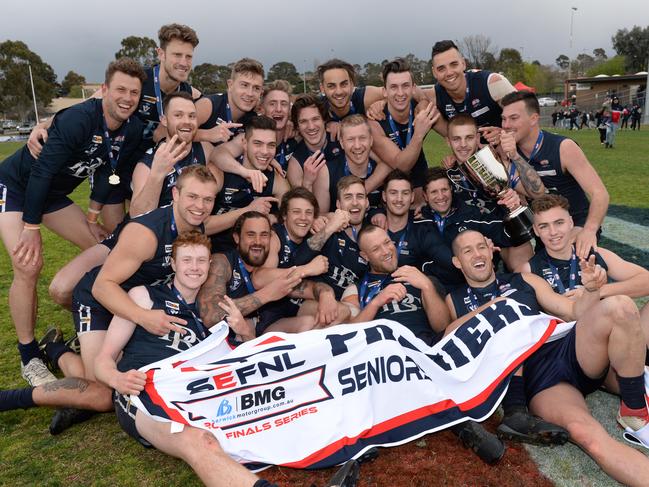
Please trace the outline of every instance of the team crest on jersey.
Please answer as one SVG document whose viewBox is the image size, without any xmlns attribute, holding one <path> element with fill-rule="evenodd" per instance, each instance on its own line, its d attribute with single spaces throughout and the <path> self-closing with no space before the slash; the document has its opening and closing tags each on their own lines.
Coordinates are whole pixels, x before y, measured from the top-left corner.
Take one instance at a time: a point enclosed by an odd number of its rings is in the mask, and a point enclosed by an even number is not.
<svg viewBox="0 0 649 487">
<path fill-rule="evenodd" d="M 102 144 L 103 140 L 102 136 L 100 135 L 93 135 L 92 139 L 92 143 L 95 144 Z"/>
<path fill-rule="evenodd" d="M 337 147 L 335 147 L 331 149 L 331 152 L 333 156 L 336 156 L 340 154 L 340 149 Z"/>
<path fill-rule="evenodd" d="M 238 289 L 241 284 L 242 278 L 241 280 L 241 275 L 236 269 L 232 269 L 232 279 L 230 287 L 231 292 L 232 291 L 236 291 L 234 290 Z"/>
<path fill-rule="evenodd" d="M 445 107 L 445 111 L 448 117 L 451 118 L 455 116 L 455 111 L 456 113 L 455 107 L 451 104 L 446 104 Z"/>
<path fill-rule="evenodd" d="M 546 159 L 542 159 L 544 160 L 539 161 L 539 164 L 542 166 L 547 166 L 551 163 Z"/>
<path fill-rule="evenodd" d="M 345 247 L 346 245 L 346 243 L 344 239 L 340 238 L 338 240 L 339 247 Z"/>
<path fill-rule="evenodd" d="M 150 112 L 151 105 L 147 104 L 142 104 L 138 112 L 144 115 L 148 115 Z"/>
<path fill-rule="evenodd" d="M 473 99 L 471 103 L 474 108 L 479 104 L 480 104 L 480 99 L 476 98 L 477 99 Z"/>
<path fill-rule="evenodd" d="M 178 314 L 180 310 L 179 303 L 174 302 L 166 300 L 165 304 L 168 310 L 171 314 Z"/>
</svg>

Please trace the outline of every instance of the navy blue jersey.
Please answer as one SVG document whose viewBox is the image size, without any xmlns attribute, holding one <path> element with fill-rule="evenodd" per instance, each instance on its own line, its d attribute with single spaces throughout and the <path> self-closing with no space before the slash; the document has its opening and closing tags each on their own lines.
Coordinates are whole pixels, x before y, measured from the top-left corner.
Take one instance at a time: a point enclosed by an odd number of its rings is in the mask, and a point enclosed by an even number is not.
<svg viewBox="0 0 649 487">
<path fill-rule="evenodd" d="M 450 293 L 455 309 L 457 317 L 460 317 L 476 309 L 480 306 L 498 297 L 506 297 L 514 300 L 531 308 L 534 312 L 538 313 L 542 312 L 541 308 L 536 298 L 536 293 L 533 287 L 526 282 L 520 273 L 498 274 L 496 276 L 496 280 L 489 285 L 482 288 L 475 288 L 467 286 L 463 287 L 459 287 Z"/>
<path fill-rule="evenodd" d="M 574 264 L 572 264 L 572 259 L 565 260 L 561 259 L 557 259 L 548 255 L 546 247 L 538 250 L 529 262 L 531 272 L 541 277 L 548 282 L 555 291 L 561 294 L 577 286 L 581 286 L 581 270 L 578 264 L 578 258 L 575 257 Z M 591 250 L 590 255 L 595 255 L 596 264 L 600 265 L 604 270 L 608 270 L 608 266 L 600 254 Z M 557 282 L 557 277 L 560 282 Z"/>
<path fill-rule="evenodd" d="M 561 166 L 560 145 L 567 137 L 543 131 L 542 145 L 532 159 L 528 160 L 524 155 L 519 153 L 535 170 L 550 193 L 562 195 L 567 198 L 570 204 L 570 213 L 576 226 L 583 226 L 586 220 L 590 206 L 589 201 L 583 189 L 570 173 L 564 173 Z"/>
<path fill-rule="evenodd" d="M 285 172 L 288 168 L 288 161 L 290 160 L 298 145 L 298 141 L 294 138 L 289 138 L 288 140 L 280 142 L 276 147 L 276 151 L 275 158 Z"/>
<path fill-rule="evenodd" d="M 325 145 L 322 150 L 326 161 L 332 160 L 344 153 L 338 141 L 331 141 L 328 133 L 327 132 Z M 314 152 L 309 149 L 303 139 L 296 147 L 292 155 L 300 165 L 303 168 L 305 162 Z"/>
<path fill-rule="evenodd" d="M 327 241 L 320 252 L 315 252 L 307 248 L 310 253 L 309 259 L 305 262 L 300 262 L 298 265 L 305 263 L 317 255 L 323 255 L 328 258 L 329 266 L 327 274 L 315 277 L 314 280 L 326 283 L 333 288 L 337 300 L 340 300 L 345 289 L 352 284 L 356 284 L 360 276 L 367 272 L 367 262 L 360 256 L 360 252 L 356 241 L 347 235 L 346 231 L 340 231 L 332 235 Z"/>
<path fill-rule="evenodd" d="M 206 338 L 209 332 L 202 322 L 197 320 L 198 314 L 195 303 L 188 304 L 184 300 L 180 300 L 168 284 L 146 287 L 152 302 L 151 309 L 164 311 L 167 315 L 176 316 L 187 321 L 187 325 L 178 325 L 187 332 L 183 335 L 176 331 L 172 331 L 163 336 L 154 335 L 145 330 L 142 326 L 136 326 L 134 332 L 123 350 L 123 354 L 116 368 L 121 372 L 126 372 L 165 359 L 190 348 Z"/>
<path fill-rule="evenodd" d="M 344 153 L 334 159 L 327 160 L 326 164 L 329 174 L 329 182 L 330 208 L 320 208 L 320 213 L 325 213 L 331 211 L 335 211 L 337 198 L 337 182 L 344 177 L 352 174 L 349 167 L 346 157 Z M 367 195 L 370 204 L 370 208 L 377 208 L 382 202 L 381 195 L 382 187 L 376 189 Z M 361 178 L 364 182 L 370 176 L 376 168 L 377 164 L 374 160 L 370 159 L 368 165 L 366 176 Z"/>
<path fill-rule="evenodd" d="M 279 239 L 280 243 L 280 248 L 278 258 L 278 268 L 289 268 L 297 265 L 301 265 L 310 261 L 312 257 L 311 252 L 308 248 L 307 239 L 304 239 L 301 243 L 297 243 L 291 240 L 284 224 L 276 223 L 272 227 Z"/>
<path fill-rule="evenodd" d="M 408 136 L 409 130 L 414 132 L 414 127 L 409 128 L 409 123 L 402 124 L 393 119 L 391 125 L 390 120 L 389 108 L 387 104 L 384 108 L 385 119 L 378 121 L 386 136 L 390 138 L 394 144 L 402 150 L 408 145 Z M 415 164 L 410 171 L 410 178 L 414 188 L 421 187 L 425 179 L 428 165 L 422 146 L 422 149 Z M 416 102 L 412 99 L 410 110 L 414 118 L 414 113 Z"/>
<path fill-rule="evenodd" d="M 212 214 L 223 214 L 233 210 L 244 208 L 250 204 L 256 197 L 273 196 L 273 189 L 275 173 L 271 168 L 264 172 L 268 180 L 261 193 L 254 191 L 251 183 L 241 176 L 231 173 L 225 172 L 222 188 L 216 196 L 216 201 L 213 209 Z M 214 253 L 227 250 L 234 247 L 234 243 L 231 237 L 231 230 L 228 229 L 211 236 L 213 254 Z"/>
<path fill-rule="evenodd" d="M 25 201 L 29 203 L 24 208 L 23 219 L 26 223 L 35 224 L 40 223 L 43 210 L 49 200 L 67 196 L 85 179 L 104 165 L 110 166 L 107 143 L 104 139 L 104 123 L 102 100 L 92 98 L 57 113 L 48 132 L 48 139 L 38 159 L 34 159 L 25 146 L 9 157 L 0 166 L 0 180 L 12 190 L 25 194 Z M 129 121 L 123 124 L 117 131 L 110 133 L 114 157 L 117 162 L 117 172 L 121 174 L 124 168 L 132 169 L 135 158 L 139 159 L 138 149 L 142 134 L 142 122 L 136 117 L 131 117 Z M 100 202 L 104 202 L 113 188 L 110 184 L 99 185 L 97 190 L 93 192 L 93 198 Z M 97 177 L 108 178 L 113 170 L 101 172 L 97 172 Z"/>
<path fill-rule="evenodd" d="M 252 117 L 257 116 L 254 111 L 245 112 L 239 120 L 234 120 L 232 116 L 230 106 L 228 100 L 228 96 L 227 92 L 205 96 L 212 102 L 212 110 L 210 115 L 206 121 L 198 128 L 203 129 L 210 129 L 224 122 L 234 122 L 242 124 L 241 127 L 229 129 L 233 133 L 233 137 L 245 132 L 245 128 Z"/>
<path fill-rule="evenodd" d="M 455 102 L 444 88 L 438 82 L 435 86 L 436 104 L 441 114 L 446 120 L 450 120 L 459 113 L 469 113 L 474 119 L 479 127 L 492 126 L 497 127 L 501 127 L 501 119 L 502 109 L 498 103 L 491 97 L 488 87 L 488 79 L 491 73 L 490 71 L 467 71 L 465 75 L 467 86 L 465 96 L 463 101 L 459 103 Z"/>
<path fill-rule="evenodd" d="M 426 220 L 420 220 L 414 221 L 409 218 L 409 222 L 405 228 L 397 232 L 388 231 L 389 236 L 396 246 L 399 266 L 408 265 L 416 267 L 425 273 L 436 277 L 444 286 L 449 287 L 464 283 L 464 279 L 461 273 L 452 265 L 452 253 L 434 228 L 435 224 Z"/>
<path fill-rule="evenodd" d="M 428 317 L 423 307 L 421 291 L 407 282 L 402 284 L 406 287 L 406 296 L 399 302 L 394 301 L 386 304 L 380 308 L 374 319 L 388 319 L 396 321 L 409 329 L 417 336 L 428 342 L 430 335 L 434 333 L 429 324 Z M 357 285 L 359 301 L 362 308 L 375 296 L 382 290 L 394 281 L 390 275 L 382 274 L 374 274 L 368 272 Z"/>
<path fill-rule="evenodd" d="M 145 72 L 147 77 L 142 87 L 142 92 L 139 103 L 137 113 L 138 117 L 144 122 L 143 141 L 147 149 L 154 146 L 153 135 L 159 124 L 161 114 L 158 110 L 158 102 L 161 106 L 164 100 L 168 94 L 160 91 L 160 97 L 163 98 L 159 100 L 156 94 L 156 90 L 154 73 L 154 69 L 159 69 L 159 66 L 145 68 Z M 175 91 L 178 92 L 184 92 L 192 95 L 192 88 L 190 84 L 186 82 L 181 82 Z"/>
<path fill-rule="evenodd" d="M 170 283 L 173 278 L 174 272 L 171 266 L 172 245 L 177 236 L 177 232 L 173 214 L 173 205 L 169 205 L 129 219 L 127 224 L 139 224 L 151 230 L 157 238 L 156 250 L 152 258 L 142 263 L 136 272 L 120 285 L 126 292 L 134 287 L 142 285 L 154 285 Z M 97 266 L 86 274 L 75 287 L 74 294 L 75 299 L 85 305 L 93 305 L 100 306 L 92 295 L 91 290 L 102 266 Z M 112 250 L 119 240 L 119 233 L 115 233 L 106 243 Z M 119 227 L 121 233 L 126 224 Z M 199 231 L 204 231 L 202 224 Z"/>
<path fill-rule="evenodd" d="M 353 114 L 359 114 L 366 115 L 364 99 L 366 87 L 355 87 L 350 98 L 350 104 L 349 111 L 341 117 L 334 114 L 330 107 L 328 99 L 322 94 L 322 98 L 329 113 L 330 119 L 333 121 L 338 122 L 347 116 Z"/>
<path fill-rule="evenodd" d="M 250 276 L 244 265 L 243 261 L 236 249 L 231 249 L 223 253 L 230 265 L 231 269 L 231 276 L 227 284 L 227 295 L 232 299 L 237 299 L 246 296 L 255 292 Z"/>
<path fill-rule="evenodd" d="M 493 215 L 481 213 L 478 208 L 466 204 L 458 198 L 454 198 L 452 205 L 447 215 L 443 217 L 428 206 L 422 207 L 422 215 L 423 219 L 433 222 L 437 231 L 448 247 L 451 248 L 453 240 L 461 232 L 467 230 L 476 230 L 492 240 L 496 246 L 503 248 L 511 247 L 511 241 L 504 231 L 503 220 L 494 217 Z"/>
<path fill-rule="evenodd" d="M 456 166 L 447 170 L 447 175 L 451 183 L 454 195 L 465 204 L 475 207 L 483 213 L 501 219 L 505 217 L 506 213 L 503 207 L 497 204 L 497 200 L 487 194 L 480 188 L 476 188 L 464 175 Z"/>
<path fill-rule="evenodd" d="M 205 154 L 201 142 L 193 142 L 191 151 L 186 157 L 176 163 L 170 173 L 166 175 L 163 181 L 158 204 L 158 208 L 172 203 L 172 188 L 175 187 L 177 180 L 185 167 L 196 164 L 205 165 L 206 161 Z M 156 152 L 160 144 L 155 148 L 151 148 L 145 153 L 140 162 L 141 162 L 151 169 Z"/>
</svg>

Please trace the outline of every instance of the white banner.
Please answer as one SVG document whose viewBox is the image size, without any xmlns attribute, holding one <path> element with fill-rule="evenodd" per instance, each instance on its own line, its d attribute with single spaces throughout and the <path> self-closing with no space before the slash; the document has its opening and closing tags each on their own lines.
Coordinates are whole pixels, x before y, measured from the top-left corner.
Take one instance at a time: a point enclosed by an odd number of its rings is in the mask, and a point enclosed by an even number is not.
<svg viewBox="0 0 649 487">
<path fill-rule="evenodd" d="M 574 325 L 543 314 L 535 314 L 528 307 L 511 300 L 496 303 L 432 347 L 427 346 L 402 325 L 388 320 L 340 326 L 298 334 L 268 333 L 233 350 L 226 344 L 227 324 L 217 325 L 208 339 L 180 354 L 142 369 L 148 376 L 145 392 L 131 398 L 135 405 L 156 419 L 194 426 L 211 431 L 228 454 L 251 468 L 272 464 L 301 468 L 324 468 L 358 456 L 371 447 L 397 445 L 470 418 L 480 421 L 490 416 L 504 395 L 510 374 L 535 350 L 549 338 L 564 335 Z"/>
</svg>

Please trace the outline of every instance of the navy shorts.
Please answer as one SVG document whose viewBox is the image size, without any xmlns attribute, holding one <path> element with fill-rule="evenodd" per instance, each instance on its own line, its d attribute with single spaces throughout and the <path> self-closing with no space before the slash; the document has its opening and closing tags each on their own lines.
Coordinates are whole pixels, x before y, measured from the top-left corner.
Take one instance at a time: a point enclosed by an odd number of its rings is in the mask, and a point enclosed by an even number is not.
<svg viewBox="0 0 649 487">
<path fill-rule="evenodd" d="M 106 331 L 113 317 L 111 313 L 102 306 L 94 303 L 87 305 L 80 302 L 75 298 L 73 298 L 72 305 L 72 312 L 76 333 L 80 335 L 87 332 L 98 331 Z"/>
<path fill-rule="evenodd" d="M 259 320 L 256 326 L 256 336 L 263 334 L 268 327 L 280 319 L 290 317 L 295 317 L 299 310 L 302 300 L 283 298 L 281 300 L 267 304 L 258 310 Z M 296 301 L 300 301 L 299 305 Z"/>
<path fill-rule="evenodd" d="M 603 383 L 607 374 L 606 370 L 600 378 L 591 378 L 584 373 L 578 362 L 576 354 L 576 324 L 565 337 L 545 344 L 525 361 L 523 374 L 527 399 L 531 400 L 535 395 L 544 390 L 563 382 L 572 385 L 585 396 L 597 390 Z"/>
<path fill-rule="evenodd" d="M 152 448 L 152 445 L 138 433 L 136 426 L 135 419 L 137 408 L 132 404 L 127 396 L 125 396 L 114 390 L 113 393 L 113 403 L 117 419 L 121 427 L 126 433 L 137 441 L 143 446 L 147 448 Z"/>
<path fill-rule="evenodd" d="M 25 195 L 20 191 L 15 191 L 0 181 L 0 213 L 11 212 L 23 212 L 25 204 Z M 51 213 L 59 210 L 73 204 L 72 200 L 66 196 L 59 196 L 55 197 L 51 197 L 46 199 L 44 207 L 43 214 Z"/>
</svg>

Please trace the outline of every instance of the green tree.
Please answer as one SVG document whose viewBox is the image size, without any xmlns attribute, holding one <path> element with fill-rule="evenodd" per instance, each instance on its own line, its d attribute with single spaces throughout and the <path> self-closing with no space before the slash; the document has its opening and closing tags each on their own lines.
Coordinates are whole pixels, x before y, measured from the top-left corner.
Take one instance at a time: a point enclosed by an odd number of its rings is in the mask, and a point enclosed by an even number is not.
<svg viewBox="0 0 649 487">
<path fill-rule="evenodd" d="M 515 83 L 523 79 L 524 75 L 522 56 L 518 50 L 511 48 L 503 48 L 500 52 L 498 59 L 498 68 L 510 82 Z"/>
<path fill-rule="evenodd" d="M 284 61 L 276 63 L 269 69 L 267 76 L 267 81 L 274 81 L 280 79 L 287 81 L 294 87 L 303 84 L 301 75 L 298 72 L 294 64 Z"/>
<path fill-rule="evenodd" d="M 115 59 L 118 59 L 122 57 L 129 57 L 137 61 L 144 66 L 152 66 L 158 62 L 157 49 L 156 42 L 152 39 L 147 37 L 129 36 L 121 40 L 121 49 L 115 53 Z"/>
<path fill-rule="evenodd" d="M 529 86 L 536 88 L 537 93 L 548 93 L 553 92 L 558 83 L 558 80 L 556 74 L 550 66 L 543 66 L 537 61 L 530 63 L 524 63 L 524 82 Z"/>
<path fill-rule="evenodd" d="M 66 74 L 61 84 L 61 90 L 64 95 L 69 95 L 74 87 L 83 86 L 86 82 L 85 77 L 71 70 Z"/>
<path fill-rule="evenodd" d="M 613 57 L 602 63 L 590 69 L 586 72 L 586 76 L 592 77 L 601 74 L 611 75 L 620 74 L 625 74 L 627 62 L 624 56 L 617 55 Z"/>
<path fill-rule="evenodd" d="M 56 86 L 56 76 L 51 66 L 43 61 L 40 56 L 30 50 L 26 44 L 21 41 L 8 41 L 0 43 L 0 111 L 25 119 L 33 110 L 32 94 L 29 77 L 28 64 L 31 65 L 35 92 L 38 105 L 42 107 L 49 105 L 55 94 Z"/>
<path fill-rule="evenodd" d="M 468 68 L 485 69 L 493 69 L 496 59 L 495 52 L 491 44 L 491 39 L 483 35 L 479 34 L 465 37 L 460 41 L 459 46 L 461 51 L 466 59 Z"/>
<path fill-rule="evenodd" d="M 205 94 L 211 94 L 227 90 L 227 79 L 229 78 L 231 69 L 226 66 L 218 65 L 208 63 L 204 63 L 194 67 L 191 77 L 191 85 Z"/>
<path fill-rule="evenodd" d="M 382 77 L 382 69 L 383 63 L 372 63 L 368 62 L 363 66 L 363 70 L 365 82 L 366 85 L 382 86 L 383 82 Z M 384 60 L 383 62 L 388 62 Z"/>
<path fill-rule="evenodd" d="M 593 55 L 597 61 L 604 61 L 608 59 L 608 57 L 604 49 L 602 48 L 597 48 L 593 50 Z"/>
<path fill-rule="evenodd" d="M 556 58 L 555 62 L 556 64 L 559 68 L 564 70 L 568 68 L 570 64 L 570 58 L 563 54 L 561 54 Z"/>
<path fill-rule="evenodd" d="M 645 71 L 647 67 L 649 52 L 649 26 L 642 28 L 638 26 L 634 26 L 631 30 L 623 29 L 618 30 L 612 38 L 613 46 L 618 54 L 626 57 L 626 68 L 631 72 Z"/>
<path fill-rule="evenodd" d="M 580 53 L 573 62 L 573 68 L 578 76 L 583 76 L 590 69 L 594 67 L 597 63 L 595 59 L 591 56 L 585 53 Z"/>
</svg>

